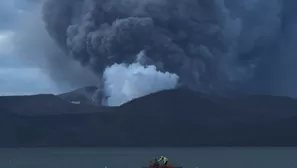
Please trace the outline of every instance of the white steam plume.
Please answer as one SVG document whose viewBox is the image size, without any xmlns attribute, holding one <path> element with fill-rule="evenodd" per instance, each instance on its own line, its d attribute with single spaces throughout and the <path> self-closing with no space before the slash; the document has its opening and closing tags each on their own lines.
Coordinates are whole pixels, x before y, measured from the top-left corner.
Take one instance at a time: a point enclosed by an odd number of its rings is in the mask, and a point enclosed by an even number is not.
<svg viewBox="0 0 297 168">
<path fill-rule="evenodd" d="M 129 65 L 125 64 L 115 64 L 105 69 L 103 76 L 104 78 L 104 91 L 107 98 L 104 103 L 105 105 L 110 106 L 118 106 L 131 100 L 140 97 L 156 92 L 163 90 L 169 89 L 173 89 L 177 86 L 179 78 L 176 74 L 173 74 L 168 72 L 164 72 L 158 71 L 156 67 L 153 65 L 144 66 L 138 62 L 136 62 Z"/>
</svg>

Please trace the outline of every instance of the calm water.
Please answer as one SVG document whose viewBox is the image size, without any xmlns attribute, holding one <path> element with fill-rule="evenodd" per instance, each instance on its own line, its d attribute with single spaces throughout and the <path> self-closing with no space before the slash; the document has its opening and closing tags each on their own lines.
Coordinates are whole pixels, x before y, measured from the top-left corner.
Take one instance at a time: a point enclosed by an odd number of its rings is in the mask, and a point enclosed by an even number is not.
<svg viewBox="0 0 297 168">
<path fill-rule="evenodd" d="M 186 168 L 270 168 L 297 168 L 297 148 L 131 148 L 116 148 L 112 149 L 108 148 L 55 148 L 46 149 L 0 149 L 0 168 L 103 168 L 107 165 L 107 168 L 139 168 L 147 163 L 151 159 L 156 156 L 164 155 L 168 157 L 170 162 L 178 165 L 182 165 Z"/>
</svg>

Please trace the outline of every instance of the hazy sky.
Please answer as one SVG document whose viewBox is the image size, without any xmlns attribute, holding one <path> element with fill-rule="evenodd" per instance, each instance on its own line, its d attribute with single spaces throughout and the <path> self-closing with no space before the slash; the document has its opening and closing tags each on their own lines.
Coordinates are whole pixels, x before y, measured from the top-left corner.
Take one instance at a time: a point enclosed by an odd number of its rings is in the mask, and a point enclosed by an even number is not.
<svg viewBox="0 0 297 168">
<path fill-rule="evenodd" d="M 20 25 L 22 17 L 25 13 L 31 11 L 32 5 L 27 4 L 26 0 L 1 0 L 0 3 L 0 95 L 32 94 L 41 93 L 54 93 L 59 92 L 55 85 L 42 69 L 32 66 L 20 59 L 19 55 L 16 51 L 15 40 L 19 39 L 18 38 L 18 28 L 24 25 Z"/>
</svg>

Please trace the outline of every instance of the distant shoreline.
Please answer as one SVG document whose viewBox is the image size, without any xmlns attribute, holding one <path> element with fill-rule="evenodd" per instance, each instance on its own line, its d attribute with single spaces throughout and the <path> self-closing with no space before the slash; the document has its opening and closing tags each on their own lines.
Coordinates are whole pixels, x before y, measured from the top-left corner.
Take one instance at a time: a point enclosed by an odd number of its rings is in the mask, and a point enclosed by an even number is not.
<svg viewBox="0 0 297 168">
<path fill-rule="evenodd" d="M 33 148 L 49 148 L 53 147 L 60 148 L 149 148 L 184 148 L 225 147 L 297 147 L 297 100 L 285 97 L 267 96 L 251 96 L 235 99 L 213 99 L 212 96 L 184 89 L 176 89 L 159 92 L 135 99 L 119 107 L 102 107 L 86 104 L 71 104 L 57 96 L 51 95 L 20 96 L 14 97 L 0 97 L 0 136 L 0 148 L 20 147 Z"/>
</svg>

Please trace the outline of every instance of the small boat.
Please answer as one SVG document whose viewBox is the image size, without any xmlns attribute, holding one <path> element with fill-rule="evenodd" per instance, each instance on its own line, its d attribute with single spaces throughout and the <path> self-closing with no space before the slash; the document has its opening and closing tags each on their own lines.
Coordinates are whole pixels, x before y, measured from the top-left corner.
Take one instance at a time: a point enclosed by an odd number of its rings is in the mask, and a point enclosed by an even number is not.
<svg viewBox="0 0 297 168">
<path fill-rule="evenodd" d="M 164 166 L 160 165 L 161 166 L 148 165 L 150 166 L 142 166 L 142 168 L 184 168 L 182 166 L 178 166 L 168 165 Z"/>
</svg>

